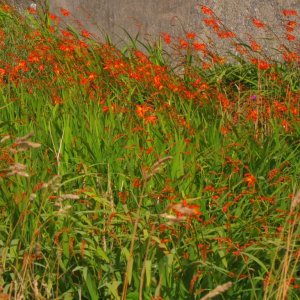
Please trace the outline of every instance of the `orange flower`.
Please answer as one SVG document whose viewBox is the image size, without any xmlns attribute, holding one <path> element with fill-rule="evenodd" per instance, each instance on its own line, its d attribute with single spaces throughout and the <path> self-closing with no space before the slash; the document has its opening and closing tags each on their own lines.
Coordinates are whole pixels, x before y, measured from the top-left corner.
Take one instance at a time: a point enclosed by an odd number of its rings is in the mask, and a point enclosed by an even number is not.
<svg viewBox="0 0 300 300">
<path fill-rule="evenodd" d="M 289 21 L 287 22 L 286 31 L 289 32 L 293 32 L 296 26 L 297 26 L 297 22 L 295 21 Z"/>
<path fill-rule="evenodd" d="M 274 101 L 273 103 L 275 107 L 276 112 L 281 113 L 286 112 L 288 111 L 288 107 L 285 104 L 278 101 Z"/>
<path fill-rule="evenodd" d="M 154 115 L 150 115 L 148 116 L 147 116 L 143 119 L 145 119 L 145 124 L 149 123 L 153 125 L 156 124 L 157 120 L 157 117 Z"/>
<path fill-rule="evenodd" d="M 273 169 L 269 171 L 268 174 L 268 181 L 270 181 L 274 179 L 274 177 L 278 175 L 279 174 L 279 170 L 277 169 Z"/>
<path fill-rule="evenodd" d="M 171 36 L 167 33 L 162 33 L 162 37 L 165 43 L 167 44 L 171 44 Z"/>
<path fill-rule="evenodd" d="M 91 36 L 90 32 L 89 32 L 86 30 L 82 30 L 82 36 L 88 38 Z"/>
<path fill-rule="evenodd" d="M 195 42 L 194 41 L 193 46 L 194 50 L 199 51 L 205 51 L 206 49 L 206 45 L 201 43 Z"/>
<path fill-rule="evenodd" d="M 235 47 L 236 51 L 240 53 L 241 54 L 246 54 L 248 52 L 242 45 L 238 44 L 236 44 Z"/>
<path fill-rule="evenodd" d="M 286 37 L 288 41 L 292 41 L 296 40 L 296 36 L 291 34 L 287 34 Z"/>
<path fill-rule="evenodd" d="M 144 117 L 144 116 L 146 113 L 147 112 L 151 109 L 150 108 L 144 105 L 136 105 L 136 112 L 137 116 L 142 117 L 140 118 Z"/>
<path fill-rule="evenodd" d="M 138 178 L 134 178 L 133 181 L 133 187 L 135 188 L 139 188 L 141 185 L 140 179 Z"/>
<path fill-rule="evenodd" d="M 152 153 L 153 151 L 153 147 L 149 147 L 149 148 L 145 150 L 145 153 L 148 155 Z"/>
<path fill-rule="evenodd" d="M 292 10 L 284 9 L 282 12 L 284 16 L 297 16 L 297 11 L 296 10 Z"/>
<path fill-rule="evenodd" d="M 180 48 L 181 48 L 185 49 L 189 47 L 189 45 L 187 41 L 183 39 L 179 38 L 179 40 Z"/>
<path fill-rule="evenodd" d="M 281 123 L 283 128 L 284 128 L 285 132 L 289 132 L 288 131 L 289 126 L 288 123 L 284 118 Z"/>
<path fill-rule="evenodd" d="M 211 68 L 213 66 L 211 64 L 206 62 L 203 62 L 201 63 L 202 69 L 206 70 Z"/>
<path fill-rule="evenodd" d="M 283 54 L 284 61 L 288 62 L 292 62 L 295 61 L 295 62 L 299 61 L 300 58 L 299 57 L 297 53 L 295 52 L 291 52 L 285 51 Z"/>
<path fill-rule="evenodd" d="M 63 16 L 68 17 L 70 14 L 71 13 L 67 10 L 63 8 L 61 8 L 60 11 Z"/>
<path fill-rule="evenodd" d="M 297 26 L 297 22 L 295 21 L 288 21 L 287 25 L 290 27 L 296 28 L 295 27 Z"/>
<path fill-rule="evenodd" d="M 4 76 L 6 74 L 6 70 L 2 68 L 0 68 L 0 76 Z"/>
<path fill-rule="evenodd" d="M 186 34 L 186 38 L 189 39 L 194 39 L 196 36 L 196 34 L 192 32 L 187 32 Z"/>
<path fill-rule="evenodd" d="M 296 107 L 292 106 L 290 109 L 292 114 L 295 116 L 299 115 L 298 114 L 298 109 Z"/>
<path fill-rule="evenodd" d="M 229 129 L 230 128 L 223 126 L 221 128 L 221 134 L 225 136 L 229 133 Z"/>
<path fill-rule="evenodd" d="M 202 5 L 201 8 L 202 13 L 208 15 L 213 15 L 214 13 L 209 7 L 205 6 Z"/>
<path fill-rule="evenodd" d="M 251 41 L 250 45 L 252 50 L 255 51 L 260 51 L 261 49 L 261 45 L 260 45 L 254 41 Z"/>
<path fill-rule="evenodd" d="M 51 20 L 53 21 L 57 21 L 58 19 L 58 18 L 55 14 L 49 13 L 48 15 Z"/>
<path fill-rule="evenodd" d="M 244 177 L 243 181 L 247 183 L 248 187 L 254 187 L 256 182 L 256 180 L 255 176 L 250 173 L 246 173 L 244 176 Z"/>
<path fill-rule="evenodd" d="M 265 26 L 265 24 L 259 20 L 254 18 L 253 17 L 252 22 L 257 28 L 264 28 Z"/>
<path fill-rule="evenodd" d="M 263 70 L 267 70 L 271 67 L 270 64 L 263 60 L 259 59 L 252 59 L 252 63 L 257 65 L 258 69 Z"/>
<path fill-rule="evenodd" d="M 251 111 L 250 111 L 247 117 L 248 122 L 250 120 L 252 120 L 254 122 L 256 122 L 258 118 L 258 114 L 257 110 L 253 110 Z"/>
<path fill-rule="evenodd" d="M 220 31 L 217 33 L 219 38 L 232 38 L 236 37 L 236 34 L 234 32 L 228 31 Z"/>
<path fill-rule="evenodd" d="M 158 87 L 158 90 L 162 90 L 164 86 L 163 85 L 161 81 L 162 81 L 162 79 L 160 75 L 156 75 L 154 78 L 154 85 L 157 89 Z"/>
<path fill-rule="evenodd" d="M 217 24 L 217 20 L 215 19 L 204 19 L 203 22 L 204 22 L 206 26 L 212 27 L 215 31 L 219 29 L 219 25 Z"/>
<path fill-rule="evenodd" d="M 30 7 L 26 10 L 31 14 L 36 14 L 37 12 L 36 8 L 32 7 Z"/>
<path fill-rule="evenodd" d="M 53 95 L 52 101 L 53 105 L 58 105 L 63 104 L 63 101 L 61 97 L 56 95 Z"/>
<path fill-rule="evenodd" d="M 1 6 L 1 8 L 4 12 L 8 12 L 12 11 L 12 7 L 10 5 L 6 4 L 5 4 Z"/>
<path fill-rule="evenodd" d="M 220 102 L 222 107 L 225 112 L 230 105 L 230 102 L 228 98 L 224 95 L 220 93 L 219 93 L 217 97 Z"/>
</svg>

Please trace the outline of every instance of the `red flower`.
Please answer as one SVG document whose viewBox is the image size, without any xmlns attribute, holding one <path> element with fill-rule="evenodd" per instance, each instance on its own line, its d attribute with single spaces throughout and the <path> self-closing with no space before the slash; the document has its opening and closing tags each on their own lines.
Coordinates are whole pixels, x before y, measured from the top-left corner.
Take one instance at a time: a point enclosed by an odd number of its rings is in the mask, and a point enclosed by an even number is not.
<svg viewBox="0 0 300 300">
<path fill-rule="evenodd" d="M 220 93 L 219 93 L 217 97 L 220 102 L 222 107 L 225 112 L 230 105 L 230 102 L 228 98 L 224 95 Z"/>
<path fill-rule="evenodd" d="M 271 67 L 270 64 L 263 60 L 259 59 L 252 59 L 252 63 L 257 65 L 258 69 L 264 70 L 268 70 Z"/>
<path fill-rule="evenodd" d="M 196 34 L 192 32 L 187 32 L 186 34 L 186 38 L 189 39 L 194 39 L 196 36 Z"/>
<path fill-rule="evenodd" d="M 297 23 L 296 21 L 288 21 L 287 25 L 294 28 L 296 27 Z"/>
<path fill-rule="evenodd" d="M 156 124 L 157 120 L 157 117 L 154 115 L 150 115 L 148 116 L 147 116 L 144 118 L 145 122 L 145 124 L 149 123 L 153 125 Z"/>
<path fill-rule="evenodd" d="M 254 51 L 260 51 L 261 49 L 261 45 L 260 45 L 254 41 L 251 41 L 250 46 L 251 44 L 251 49 Z"/>
<path fill-rule="evenodd" d="M 54 21 L 58 20 L 58 18 L 55 14 L 49 13 L 48 15 L 51 20 Z"/>
<path fill-rule="evenodd" d="M 283 55 L 284 61 L 288 62 L 299 61 L 299 57 L 297 53 L 295 52 L 288 52 L 286 51 Z"/>
<path fill-rule="evenodd" d="M 184 49 L 188 48 L 189 46 L 188 42 L 183 39 L 180 38 L 179 41 L 180 47 Z"/>
<path fill-rule="evenodd" d="M 282 12 L 284 16 L 297 16 L 297 11 L 296 10 L 292 10 L 284 9 Z"/>
<path fill-rule="evenodd" d="M 212 27 L 215 31 L 219 29 L 218 21 L 215 19 L 204 19 L 203 22 L 204 22 L 206 26 Z"/>
<path fill-rule="evenodd" d="M 136 112 L 137 116 L 143 118 L 147 112 L 151 110 L 151 108 L 145 105 L 136 105 Z"/>
<path fill-rule="evenodd" d="M 82 30 L 82 36 L 88 38 L 89 38 L 91 34 L 89 34 L 91 33 L 86 30 Z"/>
<path fill-rule="evenodd" d="M 199 51 L 205 51 L 206 49 L 206 45 L 201 43 L 195 42 L 194 41 L 193 46 L 194 50 Z"/>
<path fill-rule="evenodd" d="M 258 114 L 257 110 L 253 110 L 251 111 L 250 111 L 247 117 L 248 122 L 250 120 L 252 120 L 254 122 L 256 122 L 258 119 Z"/>
<path fill-rule="evenodd" d="M 133 187 L 135 188 L 139 188 L 141 184 L 140 179 L 138 178 L 134 178 L 133 181 Z"/>
<path fill-rule="evenodd" d="M 227 127 L 222 126 L 221 129 L 221 134 L 225 136 L 229 133 L 229 128 Z"/>
<path fill-rule="evenodd" d="M 220 31 L 217 33 L 219 38 L 232 38 L 236 37 L 236 34 L 234 32 L 228 31 Z"/>
<path fill-rule="evenodd" d="M 247 183 L 248 187 L 254 187 L 256 182 L 256 178 L 254 177 L 255 176 L 249 173 L 246 173 L 244 176 L 244 177 L 243 181 Z"/>
<path fill-rule="evenodd" d="M 201 8 L 202 13 L 205 14 L 209 15 L 213 15 L 214 13 L 209 7 L 205 6 L 202 5 Z"/>
<path fill-rule="evenodd" d="M 36 8 L 32 7 L 30 7 L 26 10 L 31 14 L 36 14 L 37 12 Z"/>
<path fill-rule="evenodd" d="M 288 41 L 292 41 L 296 40 L 296 36 L 291 34 L 287 34 L 286 37 Z"/>
<path fill-rule="evenodd" d="M 254 18 L 253 17 L 252 22 L 257 28 L 264 28 L 265 26 L 265 24 L 259 20 Z"/>
<path fill-rule="evenodd" d="M 167 33 L 162 33 L 162 37 L 165 43 L 167 44 L 171 44 L 171 36 Z"/>
<path fill-rule="evenodd" d="M 1 9 L 5 12 L 9 12 L 13 9 L 12 8 L 10 5 L 6 4 L 5 4 L 1 6 Z"/>
<path fill-rule="evenodd" d="M 71 14 L 70 13 L 68 10 L 61 8 L 60 11 L 63 16 L 67 17 Z"/>
<path fill-rule="evenodd" d="M 286 31 L 291 32 L 293 32 L 296 26 L 297 26 L 297 22 L 295 21 L 289 21 L 287 22 Z"/>
<path fill-rule="evenodd" d="M 288 131 L 288 127 L 289 127 L 288 123 L 284 118 L 281 123 L 282 125 L 282 126 L 287 133 Z"/>
<path fill-rule="evenodd" d="M 2 68 L 0 68 L 0 76 L 4 76 L 6 74 L 6 70 Z"/>
</svg>

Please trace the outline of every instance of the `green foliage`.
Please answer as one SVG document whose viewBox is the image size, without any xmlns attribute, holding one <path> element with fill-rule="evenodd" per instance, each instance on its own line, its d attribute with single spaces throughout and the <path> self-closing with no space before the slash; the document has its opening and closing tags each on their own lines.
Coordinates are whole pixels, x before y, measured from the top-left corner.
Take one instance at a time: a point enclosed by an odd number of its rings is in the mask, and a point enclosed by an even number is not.
<svg viewBox="0 0 300 300">
<path fill-rule="evenodd" d="M 214 64 L 208 69 L 203 67 L 214 55 L 210 52 L 202 57 L 190 48 L 173 59 L 181 60 L 185 56 L 184 74 L 177 74 L 178 65 L 172 68 L 160 42 L 153 46 L 130 37 L 131 44 L 121 53 L 110 43 L 100 44 L 73 29 L 62 31 L 51 15 L 22 17 L 2 4 L 0 11 L 0 32 L 3 43 L 0 56 L 0 297 L 36 299 L 200 299 L 214 289 L 220 299 L 299 299 L 299 192 L 300 167 L 299 158 L 299 68 L 292 64 L 274 63 L 270 69 L 263 70 L 246 58 L 240 58 L 237 64 Z M 138 50 L 140 45 L 147 51 L 147 55 Z"/>
</svg>

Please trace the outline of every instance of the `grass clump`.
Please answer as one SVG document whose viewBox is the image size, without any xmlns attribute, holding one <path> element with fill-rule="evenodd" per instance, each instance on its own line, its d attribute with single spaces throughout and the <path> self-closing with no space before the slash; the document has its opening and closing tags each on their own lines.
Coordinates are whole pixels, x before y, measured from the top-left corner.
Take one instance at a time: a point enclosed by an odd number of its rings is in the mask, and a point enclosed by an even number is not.
<svg viewBox="0 0 300 300">
<path fill-rule="evenodd" d="M 33 10 L 24 18 L 3 2 L 0 9 L 0 136 L 0 298 L 35 299 L 208 299 L 215 297 L 230 299 L 299 299 L 299 178 L 300 174 L 299 155 L 299 50 L 290 35 L 288 45 L 278 49 L 283 61 L 276 61 L 267 56 L 256 41 L 249 44 L 243 43 L 223 25 L 208 7 L 201 8 L 207 16 L 206 23 L 219 38 L 226 38 L 239 52 L 235 63 L 229 62 L 193 33 L 186 33 L 186 37 L 177 39 L 165 33 L 156 45 L 144 45 L 144 53 L 134 45 L 143 45 L 136 40 L 122 52 L 110 43 L 97 43 L 86 30 L 77 32 L 59 27 L 59 21 L 68 16 L 69 11 L 61 10 L 61 17 L 50 14 L 38 17 Z M 265 29 L 265 24 L 254 18 L 253 25 Z M 293 10 L 284 13 L 285 17 L 298 18 Z M 170 46 L 169 57 L 163 50 L 162 42 Z M 293 27 L 294 19 L 288 19 L 288 28 Z"/>
</svg>

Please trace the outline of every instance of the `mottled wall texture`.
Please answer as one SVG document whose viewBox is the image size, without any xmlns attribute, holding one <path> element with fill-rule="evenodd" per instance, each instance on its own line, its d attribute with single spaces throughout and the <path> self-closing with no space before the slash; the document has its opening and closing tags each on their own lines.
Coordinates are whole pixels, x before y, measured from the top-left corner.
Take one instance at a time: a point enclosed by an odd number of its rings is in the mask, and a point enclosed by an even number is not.
<svg viewBox="0 0 300 300">
<path fill-rule="evenodd" d="M 174 36 L 182 36 L 185 31 L 191 31 L 197 33 L 199 40 L 207 41 L 207 36 L 214 38 L 214 34 L 202 23 L 203 16 L 199 8 L 202 4 L 210 7 L 229 29 L 237 33 L 243 40 L 248 41 L 250 36 L 257 38 L 270 38 L 270 35 L 266 35 L 262 30 L 257 29 L 252 25 L 251 18 L 253 17 L 268 23 L 277 34 L 281 35 L 280 26 L 283 22 L 282 9 L 298 9 L 300 15 L 300 0 L 205 0 L 201 1 L 193 0 L 50 0 L 50 7 L 51 11 L 60 15 L 59 9 L 63 7 L 71 12 L 72 17 L 64 18 L 67 22 L 71 22 L 72 18 L 80 20 L 86 29 L 94 34 L 101 39 L 107 34 L 111 35 L 114 42 L 121 45 L 123 41 L 127 39 L 124 29 L 133 37 L 139 32 L 140 38 L 154 40 L 159 36 L 161 32 L 166 32 Z M 43 0 L 10 0 L 17 5 L 34 2 L 39 6 Z M 272 42 L 265 40 L 266 45 L 270 48 L 275 45 Z M 225 47 L 223 42 L 217 42 L 221 49 Z"/>
</svg>

